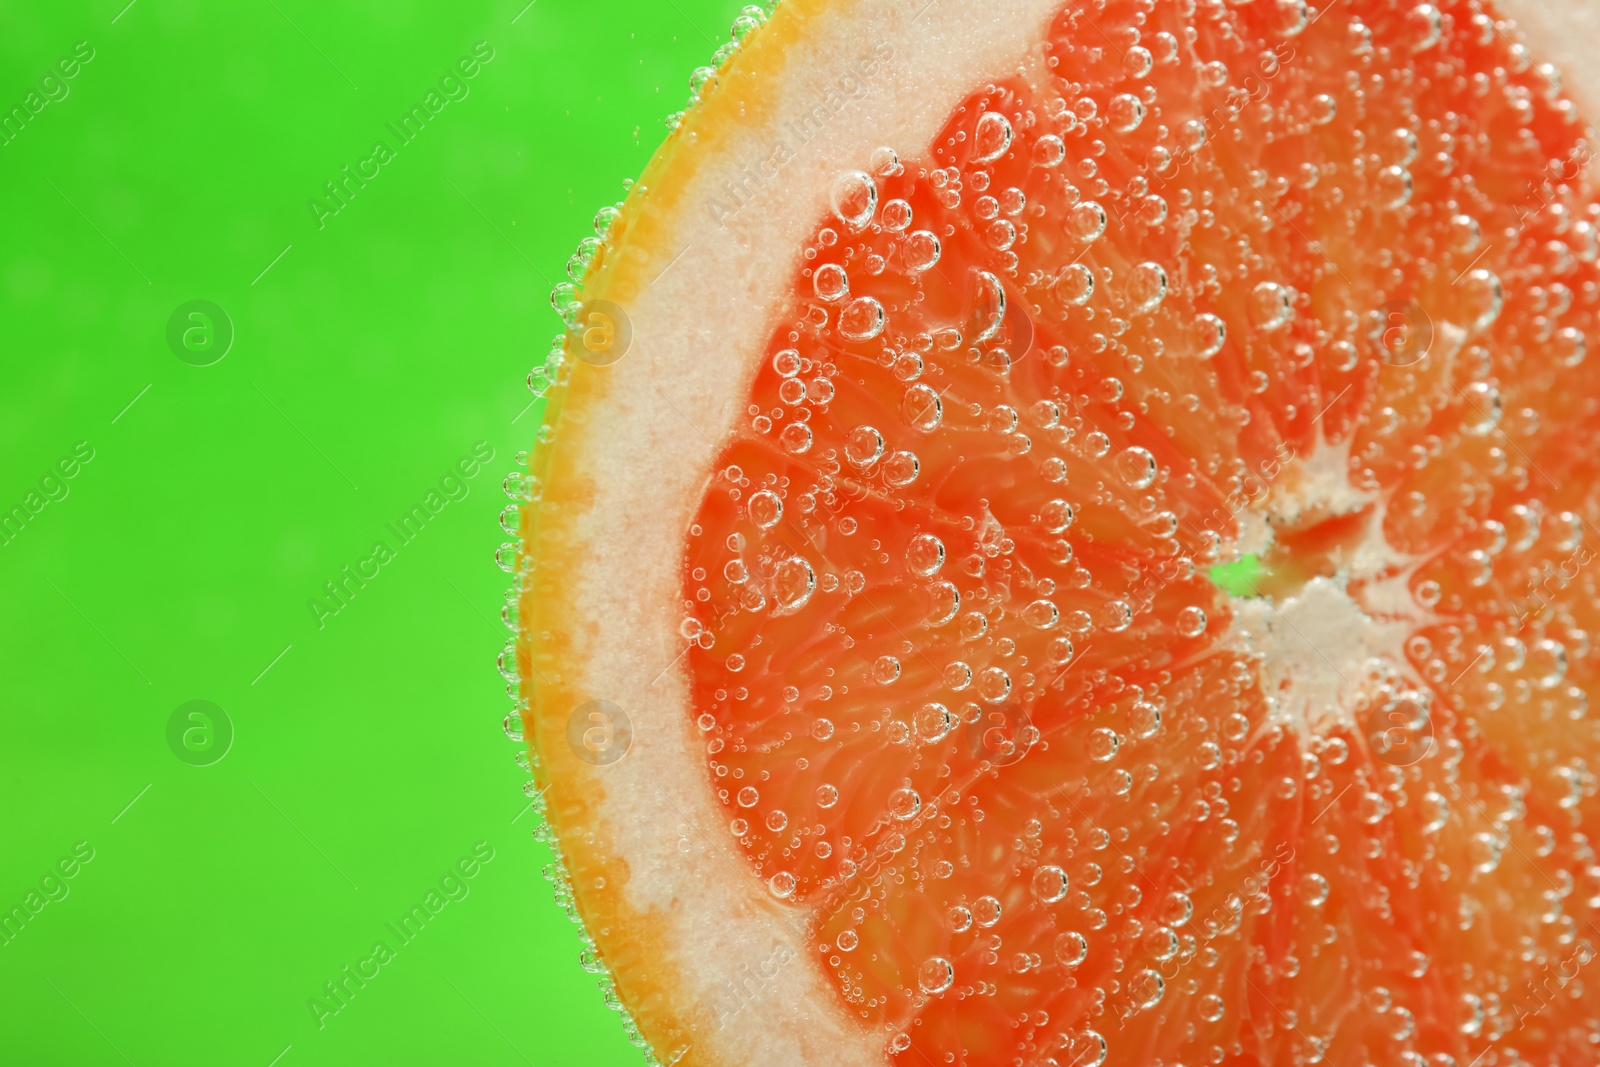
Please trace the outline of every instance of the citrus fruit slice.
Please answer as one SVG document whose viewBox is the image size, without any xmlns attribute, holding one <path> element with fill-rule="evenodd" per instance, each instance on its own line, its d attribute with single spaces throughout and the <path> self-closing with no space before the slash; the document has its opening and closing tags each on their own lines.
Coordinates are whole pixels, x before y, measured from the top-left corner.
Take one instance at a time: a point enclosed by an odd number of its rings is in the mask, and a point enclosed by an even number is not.
<svg viewBox="0 0 1600 1067">
<path fill-rule="evenodd" d="M 717 66 L 695 72 L 696 99 L 621 208 L 604 210 L 552 299 L 569 327 L 530 383 L 549 398 L 521 517 L 518 679 L 560 885 L 638 1039 L 660 1062 L 718 1064 L 1592 1063 L 1600 1040 L 1596 734 L 1587 706 L 1596 682 L 1597 359 L 1599 207 L 1589 175 L 1591 78 L 1569 91 L 1541 54 L 1581 59 L 1569 34 L 1594 18 L 1567 5 L 1530 14 L 1535 43 L 1484 2 L 1013 0 L 1003 3 L 786 0 L 769 19 L 747 8 Z"/>
</svg>

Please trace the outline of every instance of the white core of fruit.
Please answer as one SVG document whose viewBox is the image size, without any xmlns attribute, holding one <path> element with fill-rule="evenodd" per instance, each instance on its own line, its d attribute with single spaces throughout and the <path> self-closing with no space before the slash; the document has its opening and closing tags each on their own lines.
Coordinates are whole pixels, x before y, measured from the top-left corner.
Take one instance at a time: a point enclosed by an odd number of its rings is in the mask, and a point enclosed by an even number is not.
<svg viewBox="0 0 1600 1067">
<path fill-rule="evenodd" d="M 1359 731 L 1354 708 L 1366 678 L 1368 660 L 1381 657 L 1402 670 L 1405 665 L 1403 642 L 1415 626 L 1410 620 L 1380 620 L 1368 615 L 1335 579 L 1317 577 L 1306 584 L 1300 592 L 1275 604 L 1266 599 L 1235 598 L 1229 641 L 1235 648 L 1260 657 L 1259 680 L 1277 718 L 1306 732 L 1325 736 L 1338 727 Z"/>
<path fill-rule="evenodd" d="M 1347 567 L 1334 577 L 1314 577 L 1293 595 L 1284 598 L 1234 597 L 1227 645 L 1257 660 L 1260 683 L 1277 719 L 1305 734 L 1327 735 L 1338 728 L 1360 733 L 1355 708 L 1372 675 L 1370 661 L 1380 660 L 1404 677 L 1412 677 L 1403 642 L 1428 615 L 1409 593 L 1409 578 L 1417 561 L 1396 551 L 1382 535 L 1384 503 L 1348 481 L 1350 442 L 1335 446 L 1319 441 L 1309 452 L 1288 462 L 1267 498 L 1240 513 L 1237 552 L 1261 552 L 1271 545 L 1273 527 L 1310 519 L 1336 517 L 1371 507 L 1367 524 L 1349 550 Z"/>
</svg>

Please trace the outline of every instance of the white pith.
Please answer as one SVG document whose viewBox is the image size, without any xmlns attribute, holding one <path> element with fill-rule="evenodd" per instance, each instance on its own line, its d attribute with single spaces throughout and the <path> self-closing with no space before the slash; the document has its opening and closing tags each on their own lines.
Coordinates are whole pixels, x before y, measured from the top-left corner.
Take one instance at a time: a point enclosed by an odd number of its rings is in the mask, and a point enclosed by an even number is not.
<svg viewBox="0 0 1600 1067">
<path fill-rule="evenodd" d="M 590 551 L 574 573 L 579 615 L 599 622 L 578 642 L 575 687 L 628 710 L 633 725 L 633 746 L 622 761 L 590 771 L 611 843 L 630 871 L 624 892 L 632 908 L 665 918 L 674 955 L 660 966 L 682 978 L 684 1000 L 705 1006 L 695 1034 L 696 1058 L 739 1064 L 880 1064 L 888 1061 L 886 1024 L 847 1011 L 806 937 L 801 909 L 776 902 L 735 849 L 706 776 L 702 739 L 695 729 L 679 628 L 683 542 L 720 446 L 740 419 L 751 382 L 808 232 L 826 212 L 829 184 L 842 169 L 865 166 L 873 149 L 886 144 L 905 157 L 922 157 L 958 102 L 985 82 L 1031 65 L 1059 0 L 922 1 L 861 0 L 830 15 L 796 56 L 765 118 L 737 132 L 684 190 L 673 244 L 653 250 L 655 280 L 627 305 L 634 341 L 625 359 L 610 369 L 604 415 L 575 424 L 562 438 L 562 450 L 577 456 L 596 493 L 577 526 Z M 1415 608 L 1402 578 L 1370 583 L 1359 604 L 1338 580 L 1316 579 L 1282 603 L 1238 599 L 1229 640 L 1261 656 L 1263 687 L 1292 721 L 1317 734 L 1351 722 L 1352 689 L 1366 659 L 1378 655 L 1404 665 L 1403 641 L 1417 622 L 1392 618 Z M 1272 522 L 1313 507 L 1339 514 L 1370 503 L 1345 481 L 1348 453 L 1329 447 L 1288 465 L 1280 491 L 1240 518 L 1251 552 L 1267 547 Z M 1569 87 L 1590 113 L 1600 113 L 1600 83 L 1582 49 L 1600 37 L 1600 2 L 1540 3 L 1518 0 L 1502 7 L 1526 20 L 1531 51 L 1565 60 Z M 810 140 L 800 143 L 787 131 L 883 41 L 894 53 Z M 1404 567 L 1374 525 L 1354 558 L 1352 573 L 1369 579 Z M 754 185 L 748 178 L 782 141 L 793 153 L 774 180 Z M 737 183 L 742 200 L 731 202 L 725 182 Z M 1568 16 L 1583 32 L 1562 31 Z M 657 1049 L 668 1062 L 678 1050 Z"/>
</svg>

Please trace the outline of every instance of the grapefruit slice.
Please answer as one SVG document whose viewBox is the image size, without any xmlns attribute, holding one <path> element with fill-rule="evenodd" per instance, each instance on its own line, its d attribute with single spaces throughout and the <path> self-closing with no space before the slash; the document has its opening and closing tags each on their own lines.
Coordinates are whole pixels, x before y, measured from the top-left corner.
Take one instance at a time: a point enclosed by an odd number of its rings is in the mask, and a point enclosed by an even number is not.
<svg viewBox="0 0 1600 1067">
<path fill-rule="evenodd" d="M 654 1060 L 689 1064 L 1471 1064 L 1594 1062 L 1600 1041 L 1596 737 L 1597 363 L 1600 219 L 1583 116 L 1599 100 L 1575 42 L 1593 7 L 1527 8 L 1521 30 L 1486 2 L 1046 0 L 786 0 L 770 18 L 747 8 L 717 66 L 695 72 L 696 99 L 620 209 L 604 209 L 553 299 L 569 327 L 530 383 L 549 398 L 520 518 L 517 684 L 564 899 L 595 945 L 590 961 Z"/>
</svg>

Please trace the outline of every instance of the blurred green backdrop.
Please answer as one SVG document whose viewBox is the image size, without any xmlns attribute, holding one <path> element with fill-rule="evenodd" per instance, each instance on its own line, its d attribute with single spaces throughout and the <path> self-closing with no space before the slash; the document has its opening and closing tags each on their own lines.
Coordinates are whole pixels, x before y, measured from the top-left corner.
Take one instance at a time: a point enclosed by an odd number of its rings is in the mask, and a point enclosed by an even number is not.
<svg viewBox="0 0 1600 1067">
<path fill-rule="evenodd" d="M 494 564 L 503 479 L 538 424 L 522 379 L 559 325 L 546 298 L 598 206 L 618 200 L 687 98 L 687 75 L 724 40 L 740 4 L 726 0 L 470 0 L 466 3 L 99 0 L 0 6 L 0 589 L 0 805 L 0 1062 L 23 1064 L 620 1064 L 641 1062 L 579 959 L 578 931 L 553 902 L 503 717 L 510 706 L 494 663 L 509 634 L 498 618 L 507 577 Z"/>
</svg>

